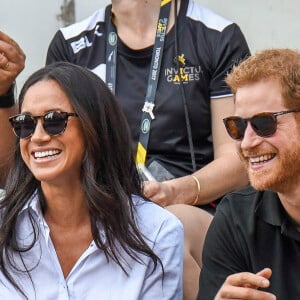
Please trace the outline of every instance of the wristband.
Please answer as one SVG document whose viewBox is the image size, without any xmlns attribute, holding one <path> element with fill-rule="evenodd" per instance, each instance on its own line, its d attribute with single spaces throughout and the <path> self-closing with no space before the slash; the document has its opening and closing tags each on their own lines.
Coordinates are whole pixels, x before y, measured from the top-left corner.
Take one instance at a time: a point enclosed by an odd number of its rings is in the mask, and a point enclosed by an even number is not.
<svg viewBox="0 0 300 300">
<path fill-rule="evenodd" d="M 15 105 L 15 101 L 14 88 L 15 84 L 13 84 L 10 88 L 8 92 L 4 95 L 0 95 L 0 108 L 9 108 Z"/>
<path fill-rule="evenodd" d="M 200 196 L 201 186 L 199 180 L 196 176 L 192 175 L 191 176 L 194 180 L 197 186 L 197 194 L 195 199 L 192 204 L 192 205 L 196 205 L 198 202 L 199 194 Z"/>
</svg>

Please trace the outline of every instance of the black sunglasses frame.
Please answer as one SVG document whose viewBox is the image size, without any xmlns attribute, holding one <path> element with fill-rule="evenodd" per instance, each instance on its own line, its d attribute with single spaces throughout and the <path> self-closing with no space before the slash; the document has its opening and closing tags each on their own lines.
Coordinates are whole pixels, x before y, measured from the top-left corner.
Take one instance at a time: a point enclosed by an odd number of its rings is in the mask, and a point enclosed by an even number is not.
<svg viewBox="0 0 300 300">
<path fill-rule="evenodd" d="M 24 139 L 31 137 L 34 133 L 37 125 L 38 119 L 42 119 L 42 125 L 45 132 L 51 136 L 56 136 L 62 134 L 65 130 L 67 126 L 69 116 L 70 117 L 79 117 L 76 113 L 63 112 L 59 111 L 49 111 L 42 115 L 34 116 L 29 113 L 18 114 L 11 117 L 9 119 L 15 135 L 19 138 Z M 27 127 L 27 130 L 22 129 L 22 125 Z M 27 123 L 25 122 L 27 116 L 31 119 L 27 119 Z M 56 123 L 57 128 L 54 127 Z M 27 134 L 23 134 L 26 132 Z M 52 125 L 52 130 L 51 128 Z"/>
<path fill-rule="evenodd" d="M 249 122 L 252 128 L 258 136 L 263 137 L 270 137 L 276 132 L 277 128 L 277 117 L 281 115 L 292 113 L 300 111 L 300 109 L 291 110 L 276 112 L 264 112 L 256 114 L 249 118 L 243 118 L 236 116 L 231 116 L 223 119 L 224 124 L 227 131 L 230 137 L 235 140 L 242 140 L 244 136 L 248 123 Z M 259 118 L 260 120 L 267 119 L 272 121 L 267 124 L 256 124 L 255 119 Z M 266 127 L 259 128 L 262 125 Z M 232 124 L 235 124 L 233 129 Z"/>
</svg>

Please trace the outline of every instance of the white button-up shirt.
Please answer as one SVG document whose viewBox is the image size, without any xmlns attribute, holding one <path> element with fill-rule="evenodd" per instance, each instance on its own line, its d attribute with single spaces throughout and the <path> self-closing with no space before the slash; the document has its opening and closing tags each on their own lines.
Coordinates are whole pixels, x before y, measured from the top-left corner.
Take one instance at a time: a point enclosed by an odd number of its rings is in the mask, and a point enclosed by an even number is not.
<svg viewBox="0 0 300 300">
<path fill-rule="evenodd" d="M 166 210 L 151 202 L 147 202 L 138 197 L 132 196 L 135 206 L 137 224 L 149 245 L 161 260 L 163 264 L 165 274 L 162 280 L 162 270 L 160 264 L 153 272 L 153 262 L 148 256 L 140 255 L 144 263 L 140 263 L 130 258 L 121 250 L 127 262 L 126 269 L 128 275 L 113 261 L 108 262 L 103 252 L 92 242 L 78 260 L 69 274 L 65 279 L 50 237 L 50 230 L 41 212 L 38 198 L 35 194 L 29 202 L 28 206 L 20 213 L 17 230 L 17 238 L 21 245 L 28 245 L 32 239 L 33 229 L 28 215 L 29 209 L 40 227 L 37 241 L 31 250 L 22 254 L 23 259 L 27 267 L 32 269 L 30 273 L 32 280 L 24 273 L 9 269 L 13 277 L 22 288 L 30 300 L 118 300 L 122 299 L 129 300 L 147 300 L 182 299 L 183 246 L 183 227 L 179 220 Z M 7 300 L 13 300 L 24 299 L 0 272 L 0 299 Z M 17 253 L 14 258 L 19 268 L 24 269 Z M 104 232 L 99 228 L 102 237 Z"/>
</svg>

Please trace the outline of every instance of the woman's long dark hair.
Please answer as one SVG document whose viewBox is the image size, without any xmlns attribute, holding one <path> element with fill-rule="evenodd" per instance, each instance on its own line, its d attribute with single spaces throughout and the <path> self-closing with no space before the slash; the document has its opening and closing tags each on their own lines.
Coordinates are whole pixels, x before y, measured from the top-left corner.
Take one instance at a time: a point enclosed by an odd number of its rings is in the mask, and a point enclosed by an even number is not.
<svg viewBox="0 0 300 300">
<path fill-rule="evenodd" d="M 79 117 L 86 142 L 86 154 L 82 164 L 81 176 L 91 220 L 91 229 L 93 238 L 99 249 L 103 250 L 108 260 L 113 260 L 126 272 L 126 262 L 120 251 L 120 247 L 131 257 L 143 264 L 137 253 L 149 256 L 153 260 L 155 269 L 158 263 L 162 265 L 160 260 L 147 244 L 134 221 L 132 194 L 142 195 L 142 187 L 134 160 L 131 138 L 126 120 L 115 98 L 106 85 L 100 78 L 88 70 L 70 63 L 60 62 L 45 67 L 32 74 L 25 83 L 20 93 L 19 102 L 20 110 L 25 95 L 29 88 L 37 82 L 45 80 L 53 80 L 57 82 L 68 97 L 72 106 Z M 6 261 L 14 268 L 13 261 L 9 253 L 18 253 L 22 258 L 22 253 L 30 250 L 35 243 L 39 234 L 35 220 L 28 209 L 29 216 L 34 234 L 32 244 L 26 247 L 19 245 L 16 236 L 18 215 L 35 191 L 39 191 L 41 205 L 46 211 L 47 207 L 47 200 L 43 198 L 40 183 L 29 170 L 22 159 L 18 139 L 14 155 L 14 163 L 7 180 L 6 191 L 6 196 L 0 204 L 2 214 L 0 232 L 0 269 L 12 284 L 25 296 L 25 294 L 10 274 L 6 266 Z M 99 235 L 98 226 L 104 227 L 105 232 L 105 242 Z M 29 267 L 25 266 L 26 271 L 30 277 Z"/>
</svg>

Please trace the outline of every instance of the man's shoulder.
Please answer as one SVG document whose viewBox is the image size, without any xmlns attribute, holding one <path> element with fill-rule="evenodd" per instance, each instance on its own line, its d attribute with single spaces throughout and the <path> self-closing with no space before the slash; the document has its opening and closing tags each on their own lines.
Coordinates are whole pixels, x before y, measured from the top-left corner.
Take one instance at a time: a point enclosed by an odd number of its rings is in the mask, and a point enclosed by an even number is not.
<svg viewBox="0 0 300 300">
<path fill-rule="evenodd" d="M 241 197 L 245 199 L 252 198 L 256 196 L 257 196 L 258 193 L 262 193 L 259 191 L 258 191 L 251 186 L 252 185 L 248 185 L 240 189 L 235 190 L 227 194 L 224 198 L 232 199 L 241 198 Z"/>
<path fill-rule="evenodd" d="M 224 210 L 229 210 L 234 214 L 242 215 L 243 213 L 248 214 L 252 213 L 254 214 L 257 208 L 264 199 L 268 199 L 277 197 L 275 192 L 269 191 L 259 191 L 255 189 L 250 185 L 234 191 L 225 195 L 218 206 L 219 209 Z"/>
</svg>

